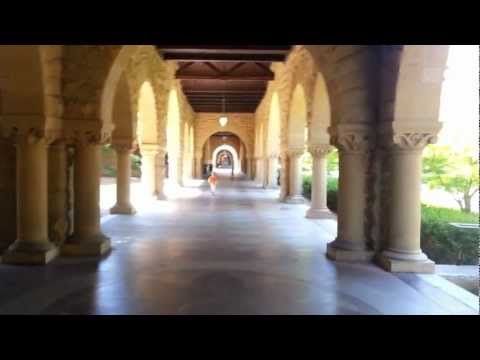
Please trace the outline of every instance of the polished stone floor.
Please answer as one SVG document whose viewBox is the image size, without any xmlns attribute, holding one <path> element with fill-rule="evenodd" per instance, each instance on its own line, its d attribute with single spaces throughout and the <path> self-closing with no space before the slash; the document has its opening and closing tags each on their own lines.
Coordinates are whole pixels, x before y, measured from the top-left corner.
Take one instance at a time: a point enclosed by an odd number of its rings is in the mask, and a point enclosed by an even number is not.
<svg viewBox="0 0 480 360">
<path fill-rule="evenodd" d="M 377 314 L 478 314 L 478 298 L 462 289 L 435 275 L 392 275 L 372 265 L 336 263 L 325 258 L 326 244 L 334 239 L 336 230 L 335 219 L 311 220 L 304 218 L 307 205 L 286 205 L 276 201 L 277 191 L 259 189 L 252 182 L 222 179 L 216 195 L 212 196 L 203 183 L 193 183 L 180 190 L 170 189 L 170 201 L 155 201 L 146 198 L 136 205 L 138 212 L 135 216 L 110 215 L 104 210 L 102 220 L 103 232 L 112 238 L 113 251 L 103 259 L 57 259 L 45 267 L 24 267 L 0 265 L 0 314 Z"/>
</svg>

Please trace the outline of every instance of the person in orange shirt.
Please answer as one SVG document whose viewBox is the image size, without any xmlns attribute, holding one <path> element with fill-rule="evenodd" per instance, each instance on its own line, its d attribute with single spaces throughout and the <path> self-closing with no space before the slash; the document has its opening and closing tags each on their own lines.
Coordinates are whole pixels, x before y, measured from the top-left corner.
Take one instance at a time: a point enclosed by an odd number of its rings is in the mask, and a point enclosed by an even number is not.
<svg viewBox="0 0 480 360">
<path fill-rule="evenodd" d="M 210 177 L 208 179 L 208 183 L 209 183 L 212 195 L 215 195 L 216 187 L 218 180 L 215 174 L 216 173 L 212 173 Z"/>
</svg>

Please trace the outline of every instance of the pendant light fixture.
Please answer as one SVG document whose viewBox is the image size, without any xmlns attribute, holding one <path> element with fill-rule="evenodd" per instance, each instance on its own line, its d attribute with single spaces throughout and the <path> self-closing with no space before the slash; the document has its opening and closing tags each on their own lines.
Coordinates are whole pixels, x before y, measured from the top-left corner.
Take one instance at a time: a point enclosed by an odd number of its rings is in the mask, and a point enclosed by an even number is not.
<svg viewBox="0 0 480 360">
<path fill-rule="evenodd" d="M 220 118 L 219 117 L 219 122 L 221 127 L 225 127 L 226 126 L 228 122 L 228 118 L 226 113 L 225 104 L 225 87 L 224 85 L 224 90 L 222 98 L 222 114 Z"/>
</svg>

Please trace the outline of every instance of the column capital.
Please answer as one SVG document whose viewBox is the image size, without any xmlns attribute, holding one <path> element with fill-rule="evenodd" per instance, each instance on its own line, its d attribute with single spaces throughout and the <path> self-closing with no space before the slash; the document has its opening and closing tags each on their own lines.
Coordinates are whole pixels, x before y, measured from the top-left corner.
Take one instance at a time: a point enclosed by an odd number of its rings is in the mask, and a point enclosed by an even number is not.
<svg viewBox="0 0 480 360">
<path fill-rule="evenodd" d="M 128 152 L 130 153 L 134 151 L 135 150 L 135 146 L 133 144 L 123 143 L 113 143 L 112 146 L 113 149 L 118 152 Z"/>
<path fill-rule="evenodd" d="M 303 148 L 298 148 L 294 149 L 288 149 L 286 152 L 286 154 L 290 157 L 298 157 L 302 156 L 305 152 L 305 149 Z"/>
<path fill-rule="evenodd" d="M 14 144 L 16 144 L 20 141 L 25 141 L 29 144 L 36 144 L 42 142 L 47 146 L 61 139 L 61 134 L 56 131 L 51 131 L 46 129 L 40 128 L 32 128 L 27 129 L 11 128 L 10 131 L 3 133 L 3 136 Z"/>
<path fill-rule="evenodd" d="M 385 149 L 402 152 L 421 152 L 426 146 L 437 142 L 437 136 L 442 127 L 441 123 L 420 124 L 404 123 L 392 122 L 381 126 L 379 130 L 381 140 L 381 144 Z"/>
<path fill-rule="evenodd" d="M 98 145 L 102 145 L 108 143 L 110 139 L 110 134 L 94 131 L 71 131 L 66 136 L 66 140 L 70 143 L 72 143 L 78 146 Z"/>
<path fill-rule="evenodd" d="M 332 138 L 332 143 L 341 151 L 348 153 L 365 153 L 371 150 L 374 146 L 374 133 L 372 127 L 366 124 L 339 124 L 328 129 Z"/>
<path fill-rule="evenodd" d="M 140 151 L 142 155 L 150 156 L 154 156 L 161 152 L 162 149 L 161 148 L 158 144 L 149 144 L 145 143 L 140 145 Z"/>
<path fill-rule="evenodd" d="M 333 150 L 333 148 L 331 145 L 327 144 L 320 144 L 318 145 L 313 145 L 309 146 L 308 150 L 312 156 L 312 157 L 316 158 L 319 157 L 323 157 Z"/>
</svg>

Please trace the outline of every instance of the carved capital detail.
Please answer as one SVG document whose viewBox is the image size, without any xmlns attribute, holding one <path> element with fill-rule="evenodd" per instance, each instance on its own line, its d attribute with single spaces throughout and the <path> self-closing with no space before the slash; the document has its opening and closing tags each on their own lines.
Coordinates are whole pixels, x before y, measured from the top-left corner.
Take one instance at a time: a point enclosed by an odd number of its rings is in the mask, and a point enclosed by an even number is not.
<svg viewBox="0 0 480 360">
<path fill-rule="evenodd" d="M 133 144 L 123 143 L 115 143 L 111 145 L 113 146 L 112 147 L 116 152 L 123 153 L 127 152 L 129 153 L 133 152 L 135 150 L 135 146 Z"/>
<path fill-rule="evenodd" d="M 315 158 L 320 157 L 324 157 L 328 155 L 328 153 L 332 151 L 333 149 L 333 147 L 331 145 L 327 144 L 322 144 L 320 145 L 314 145 L 310 146 L 308 150 L 313 157 Z"/>
<path fill-rule="evenodd" d="M 422 124 L 403 122 L 393 122 L 382 126 L 379 130 L 381 138 L 381 143 L 384 148 L 395 151 L 422 151 L 427 145 L 435 143 L 437 140 L 437 135 L 441 128 L 441 123 L 432 123 Z"/>
<path fill-rule="evenodd" d="M 104 132 L 96 131 L 75 131 L 75 130 L 68 133 L 66 137 L 67 141 L 76 145 L 77 146 L 100 145 L 104 144 L 110 141 L 111 135 L 112 134 Z"/>
<path fill-rule="evenodd" d="M 289 149 L 288 148 L 287 153 L 290 158 L 294 158 L 302 156 L 305 152 L 305 149 L 301 148 L 297 148 L 299 149 Z"/>
<path fill-rule="evenodd" d="M 374 135 L 372 129 L 368 125 L 362 124 L 340 124 L 335 127 L 329 129 L 332 138 L 332 142 L 340 151 L 354 153 L 365 153 L 371 150 L 374 146 Z"/>
<path fill-rule="evenodd" d="M 145 156 L 155 156 L 159 153 L 161 149 L 159 145 L 157 144 L 141 144 L 140 149 L 141 154 Z"/>
<path fill-rule="evenodd" d="M 404 133 L 400 134 L 394 134 L 392 141 L 391 146 L 394 150 L 413 151 L 422 151 L 427 145 L 435 143 L 437 140 L 437 135 L 430 133 Z"/>
</svg>

